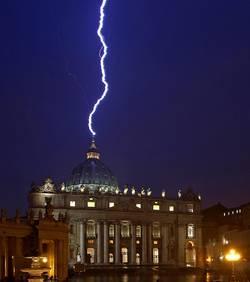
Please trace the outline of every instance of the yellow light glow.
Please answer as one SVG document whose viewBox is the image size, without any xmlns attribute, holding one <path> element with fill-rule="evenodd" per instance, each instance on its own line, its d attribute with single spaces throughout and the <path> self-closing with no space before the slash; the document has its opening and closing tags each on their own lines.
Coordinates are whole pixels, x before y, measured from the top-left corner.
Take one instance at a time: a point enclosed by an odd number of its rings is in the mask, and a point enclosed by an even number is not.
<svg viewBox="0 0 250 282">
<path fill-rule="evenodd" d="M 47 257 L 43 257 L 42 260 L 43 263 L 47 263 L 48 262 L 48 258 Z"/>
<path fill-rule="evenodd" d="M 237 261 L 241 259 L 241 255 L 234 249 L 230 249 L 228 253 L 225 255 L 225 259 L 228 261 L 235 262 L 233 261 Z"/>
<path fill-rule="evenodd" d="M 206 260 L 209 264 L 210 263 L 212 262 L 212 258 L 210 256 L 206 258 Z"/>
</svg>

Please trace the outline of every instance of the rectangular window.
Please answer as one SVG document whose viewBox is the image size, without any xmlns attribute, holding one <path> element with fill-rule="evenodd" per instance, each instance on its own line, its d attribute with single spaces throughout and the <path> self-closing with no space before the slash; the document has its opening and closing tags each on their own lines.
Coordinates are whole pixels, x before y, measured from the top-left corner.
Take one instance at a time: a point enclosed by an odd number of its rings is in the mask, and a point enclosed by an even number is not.
<svg viewBox="0 0 250 282">
<path fill-rule="evenodd" d="M 158 204 L 154 204 L 153 206 L 153 210 L 160 210 L 160 205 Z"/>
<path fill-rule="evenodd" d="M 175 208 L 173 205 L 170 205 L 169 207 L 169 211 L 172 212 L 174 212 Z"/>
<path fill-rule="evenodd" d="M 194 224 L 188 224 L 187 227 L 187 238 L 194 238 L 195 236 L 195 231 Z"/>
<path fill-rule="evenodd" d="M 115 228 L 113 224 L 109 225 L 109 237 L 112 237 L 112 239 L 115 235 Z"/>
<path fill-rule="evenodd" d="M 111 208 L 115 206 L 114 202 L 109 202 L 109 208 Z"/>
<path fill-rule="evenodd" d="M 87 203 L 87 207 L 94 208 L 95 208 L 95 202 L 93 201 L 88 201 Z"/>
<path fill-rule="evenodd" d="M 159 225 L 155 225 L 154 223 L 152 230 L 152 234 L 153 238 L 160 238 L 160 226 Z"/>
<path fill-rule="evenodd" d="M 194 209 L 193 204 L 187 204 L 187 212 L 192 213 L 194 212 Z"/>
<path fill-rule="evenodd" d="M 70 207 L 75 207 L 75 201 L 70 201 Z"/>
<path fill-rule="evenodd" d="M 141 237 L 142 233 L 141 227 L 142 226 L 138 225 L 136 227 L 136 236 L 137 238 L 141 238 L 142 236 Z"/>
<path fill-rule="evenodd" d="M 141 205 L 142 204 L 138 203 L 136 205 L 137 208 L 141 209 Z"/>
</svg>

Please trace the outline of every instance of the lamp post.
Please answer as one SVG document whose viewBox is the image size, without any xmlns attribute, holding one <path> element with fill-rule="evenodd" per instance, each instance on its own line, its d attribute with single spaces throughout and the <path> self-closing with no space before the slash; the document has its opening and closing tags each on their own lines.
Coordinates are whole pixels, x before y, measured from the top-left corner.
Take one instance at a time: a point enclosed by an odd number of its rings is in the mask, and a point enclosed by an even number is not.
<svg viewBox="0 0 250 282">
<path fill-rule="evenodd" d="M 234 264 L 241 259 L 241 255 L 234 249 L 230 249 L 228 253 L 225 255 L 225 259 L 230 262 L 232 263 L 232 277 L 231 275 L 232 281 L 236 281 L 235 274 L 235 266 Z"/>
</svg>

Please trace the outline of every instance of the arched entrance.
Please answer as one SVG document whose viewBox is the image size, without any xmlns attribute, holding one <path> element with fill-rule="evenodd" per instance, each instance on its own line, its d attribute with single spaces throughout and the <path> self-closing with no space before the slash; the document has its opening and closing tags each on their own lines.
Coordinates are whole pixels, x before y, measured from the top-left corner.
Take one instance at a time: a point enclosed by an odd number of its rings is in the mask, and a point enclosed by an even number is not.
<svg viewBox="0 0 250 282">
<path fill-rule="evenodd" d="M 87 263 L 89 263 L 93 264 L 95 261 L 95 249 L 93 248 L 87 248 Z"/>
<path fill-rule="evenodd" d="M 186 266 L 189 267 L 196 267 L 196 250 L 194 246 L 194 243 L 190 241 L 186 244 L 185 254 L 186 256 Z"/>
<path fill-rule="evenodd" d="M 157 248 L 153 248 L 153 264 L 159 264 L 159 249 Z"/>
<path fill-rule="evenodd" d="M 138 264 L 142 263 L 140 261 L 140 253 L 136 253 L 136 264 L 140 265 Z"/>
<path fill-rule="evenodd" d="M 122 259 L 122 263 L 124 264 L 128 263 L 128 248 L 122 247 L 124 248 L 121 248 Z"/>
</svg>

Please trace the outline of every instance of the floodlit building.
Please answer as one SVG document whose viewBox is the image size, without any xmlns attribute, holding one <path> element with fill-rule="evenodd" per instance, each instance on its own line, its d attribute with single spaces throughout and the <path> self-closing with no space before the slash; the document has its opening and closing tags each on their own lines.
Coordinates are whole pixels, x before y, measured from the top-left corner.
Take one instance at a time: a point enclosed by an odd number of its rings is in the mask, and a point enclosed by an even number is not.
<svg viewBox="0 0 250 282">
<path fill-rule="evenodd" d="M 244 268 L 249 268 L 250 262 L 250 249 L 249 245 L 250 227 L 250 202 L 233 208 L 227 208 L 219 203 L 202 211 L 203 217 L 203 237 L 204 251 L 207 267 L 216 269 L 226 267 L 227 263 L 225 259 L 225 256 L 230 249 L 236 249 L 240 253 L 242 258 L 240 264 Z"/>
<path fill-rule="evenodd" d="M 161 197 L 153 197 L 150 190 L 142 188 L 139 192 L 133 187 L 119 188 L 117 180 L 110 170 L 101 160 L 99 151 L 93 141 L 83 162 L 74 168 L 71 177 L 58 188 L 49 178 L 40 186 L 33 185 L 32 189 L 29 195 L 29 206 L 36 216 L 44 212 L 47 198 L 51 199 L 55 217 L 62 213 L 68 213 L 70 230 L 69 239 L 69 265 L 78 264 L 109 265 L 165 265 L 197 267 L 202 265 L 202 240 L 200 207 L 201 203 L 200 198 L 189 189 L 183 193 L 179 190 L 177 199 L 169 198 L 163 190 Z"/>
<path fill-rule="evenodd" d="M 4 281 L 5 278 L 20 280 L 24 279 L 25 273 L 20 270 L 31 267 L 31 257 L 36 257 L 42 268 L 47 268 L 46 273 L 49 277 L 56 277 L 61 281 L 66 280 L 68 276 L 68 224 L 65 222 L 66 218 L 60 215 L 57 220 L 54 219 L 52 213 L 52 209 L 48 201 L 48 203 L 44 212 L 44 216 L 40 214 L 35 220 L 31 211 L 27 217 L 21 217 L 17 211 L 15 218 L 8 218 L 5 211 L 1 209 L 0 222 L 0 281 Z"/>
</svg>

